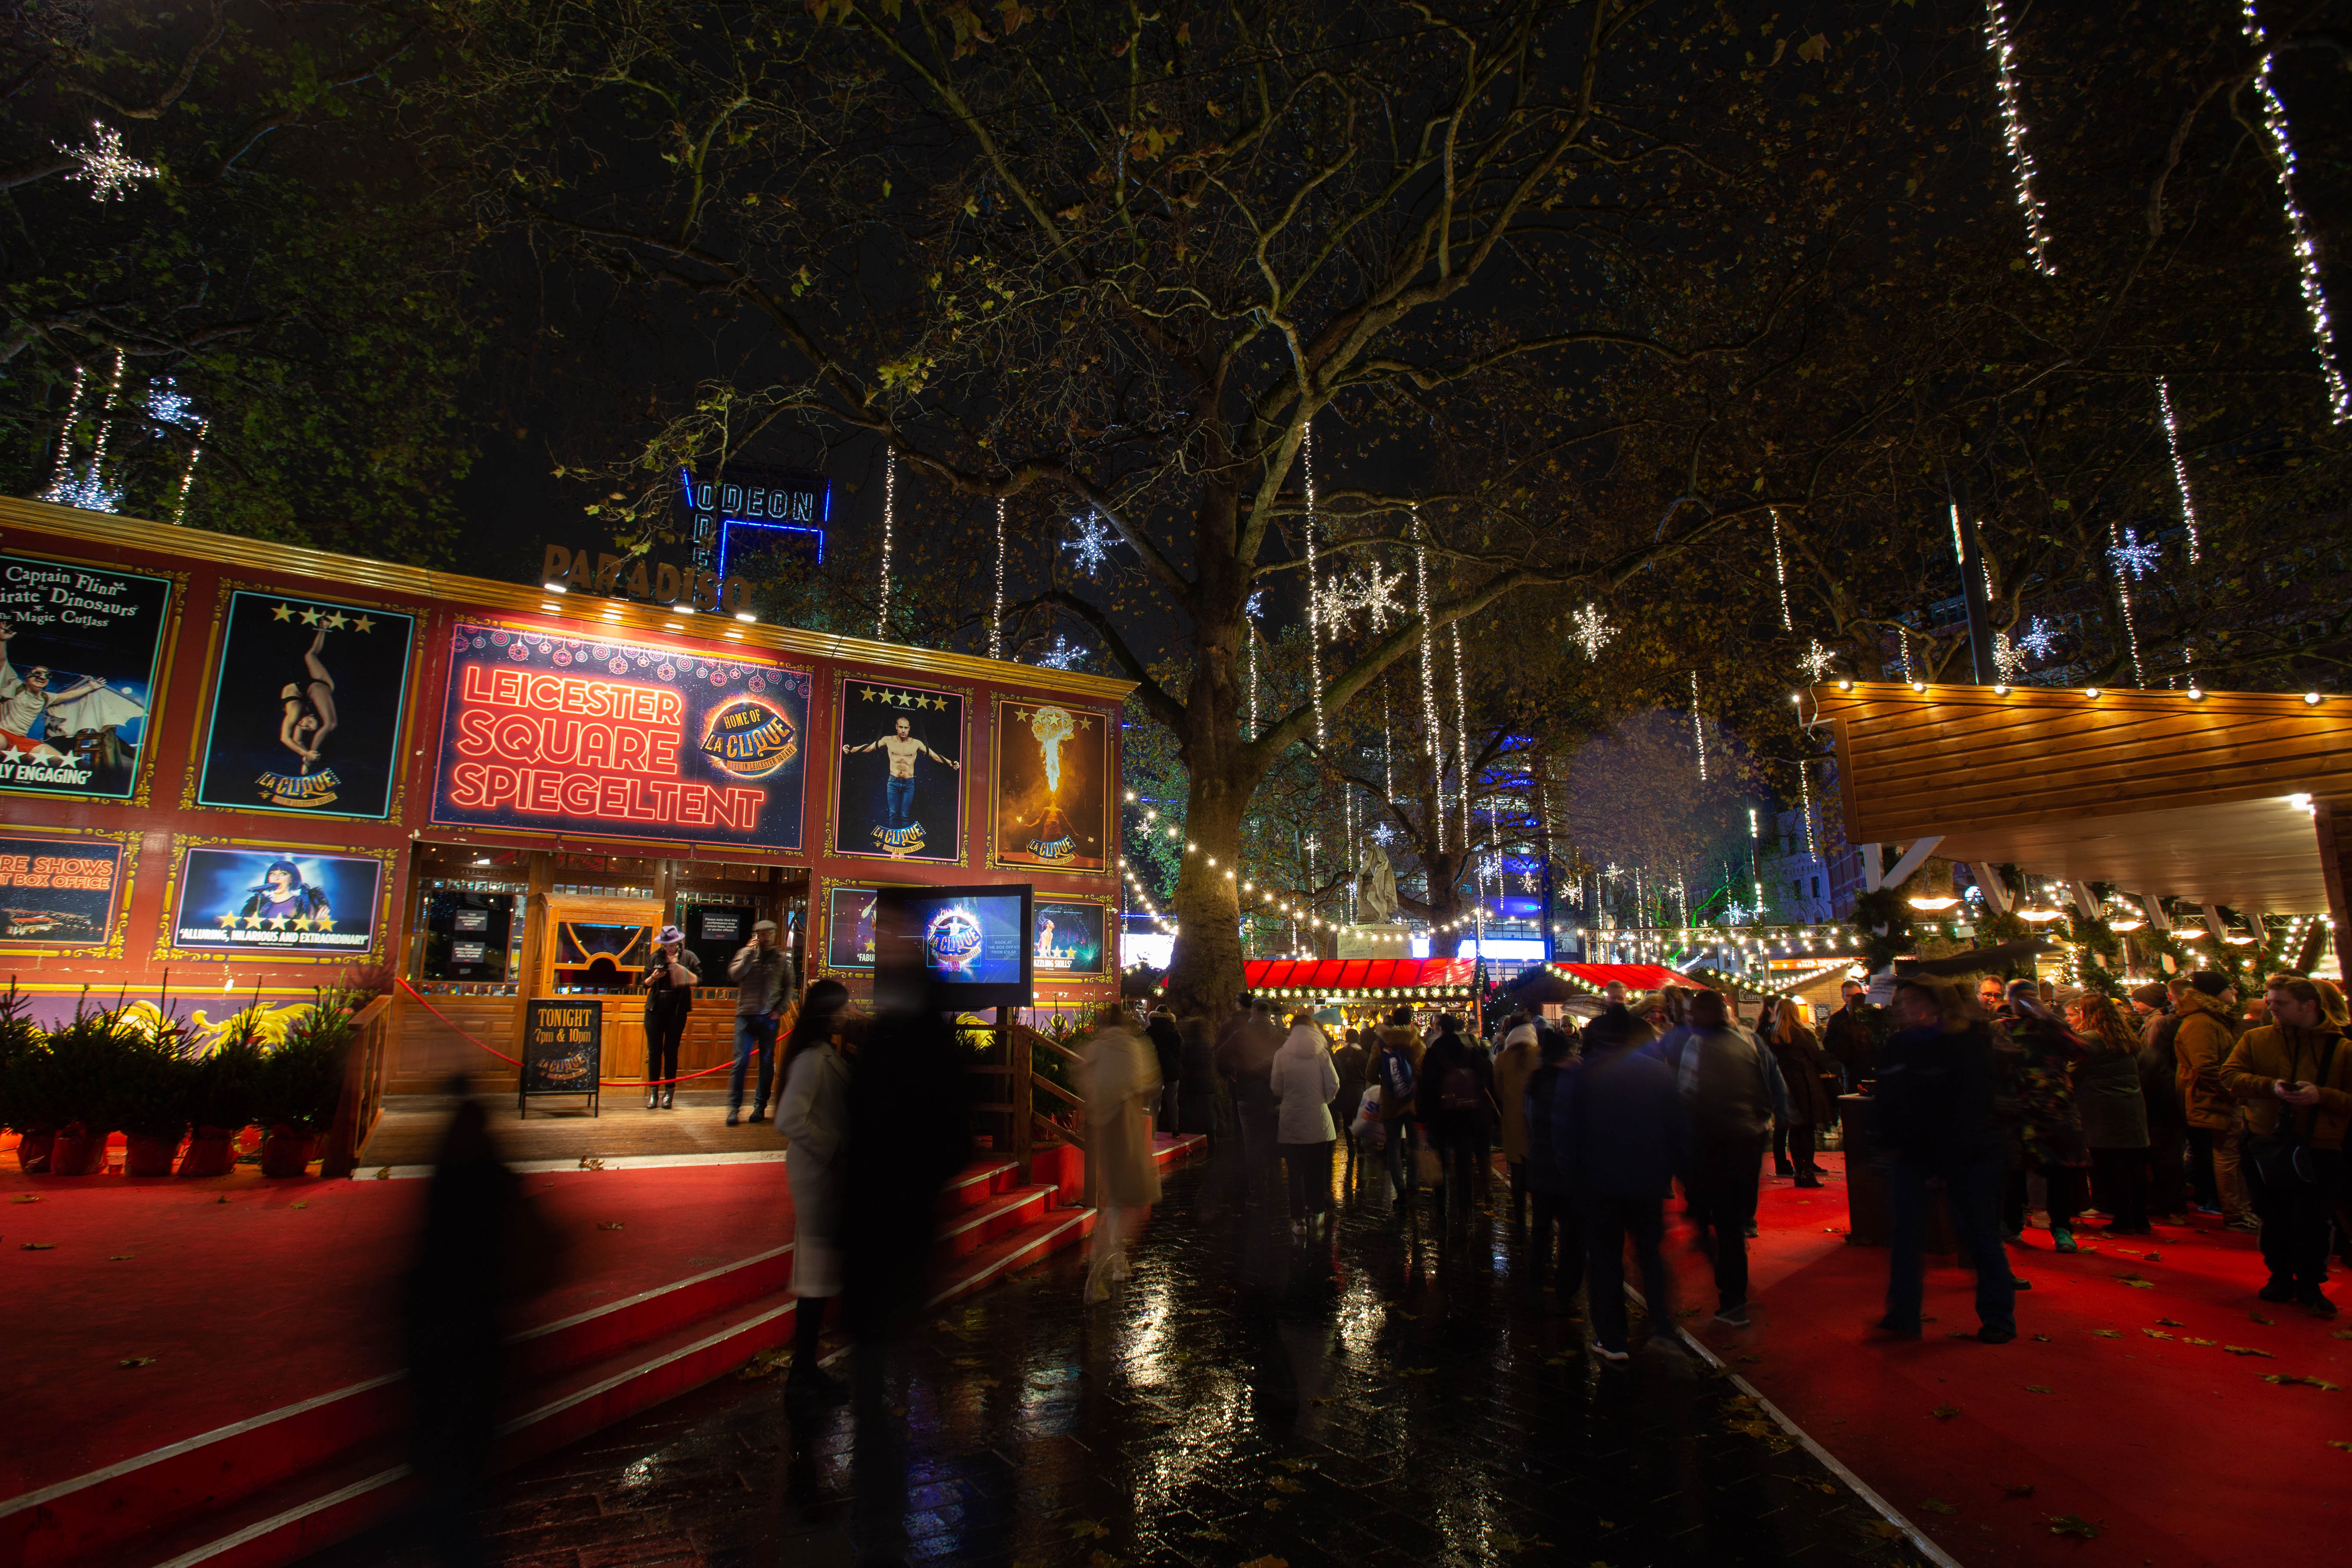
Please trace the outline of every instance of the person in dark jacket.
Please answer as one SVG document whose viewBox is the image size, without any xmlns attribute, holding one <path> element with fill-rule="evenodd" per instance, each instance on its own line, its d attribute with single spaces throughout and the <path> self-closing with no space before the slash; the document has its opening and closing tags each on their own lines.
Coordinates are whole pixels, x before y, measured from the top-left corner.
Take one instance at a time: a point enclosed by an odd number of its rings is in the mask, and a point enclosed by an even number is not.
<svg viewBox="0 0 2352 1568">
<path fill-rule="evenodd" d="M 1529 1078 L 1522 1103 L 1526 1135 L 1524 1177 L 1530 1201 L 1533 1231 L 1528 1237 L 1527 1287 L 1531 1293 L 1540 1292 L 1551 1262 L 1556 1234 L 1559 1247 L 1556 1297 L 1563 1307 L 1572 1300 L 1584 1279 L 1584 1241 L 1580 1206 L 1559 1156 L 1553 1122 L 1556 1098 L 1574 1060 L 1575 1040 L 1544 1021 L 1535 1025 L 1538 1066 Z"/>
<path fill-rule="evenodd" d="M 1213 1141 L 1216 1129 L 1215 1114 L 1218 1082 L 1214 1062 L 1214 1038 L 1210 1019 L 1197 1016 L 1186 1018 L 1179 1026 L 1181 1045 L 1180 1071 L 1180 1130 L 1182 1133 L 1210 1135 Z"/>
<path fill-rule="evenodd" d="M 1179 1130 L 1182 1054 L 1182 1040 L 1176 1021 L 1164 1005 L 1152 1010 L 1144 1031 L 1157 1058 L 1163 1091 L 1157 1119 L 1160 1132 L 1173 1136 Z"/>
<path fill-rule="evenodd" d="M 2090 1162 L 2090 1196 L 2107 1214 L 2109 1236 L 2150 1236 L 2147 1169 L 2148 1124 L 2140 1089 L 2139 1037 L 2113 999 L 2094 991 L 2070 989 L 2061 993 L 2070 1027 L 2090 1046 L 2093 1055 L 2074 1070 L 2074 1088 Z"/>
<path fill-rule="evenodd" d="M 1823 1052 L 1836 1064 L 1843 1076 L 1846 1092 L 1857 1092 L 1860 1083 L 1873 1075 L 1874 1043 L 1865 1001 L 1866 990 L 1859 981 L 1848 980 L 1841 986 L 1841 1005 L 1825 1025 L 1822 1041 Z"/>
<path fill-rule="evenodd" d="M 1274 1022 L 1271 1002 L 1254 998 L 1245 1017 L 1222 1037 L 1215 1052 L 1216 1069 L 1230 1083 L 1239 1130 L 1240 1164 L 1251 1205 L 1279 1200 L 1276 1114 L 1270 1089 L 1270 1075 L 1274 1058 L 1285 1037 Z"/>
<path fill-rule="evenodd" d="M 1370 1057 L 1359 1030 L 1351 1027 L 1345 1030 L 1344 1042 L 1331 1056 L 1339 1088 L 1332 1110 L 1345 1150 L 1347 1163 L 1346 1178 L 1351 1186 L 1356 1178 L 1359 1146 L 1352 1128 L 1366 1091 Z"/>
<path fill-rule="evenodd" d="M 1552 1159 L 1582 1207 L 1585 1226 L 1587 1308 L 1595 1355 L 1615 1363 L 1629 1359 L 1628 1329 L 1623 1290 L 1623 1253 L 1629 1236 L 1635 1248 L 1654 1336 L 1666 1336 L 1674 1321 L 1668 1270 L 1660 1251 L 1664 1230 L 1664 1202 L 1687 1155 L 1688 1130 L 1685 1104 L 1671 1068 L 1642 1049 L 1654 1032 L 1622 1005 L 1611 1006 L 1583 1032 L 1584 1059 L 1568 1068 L 1551 1098 Z"/>
<path fill-rule="evenodd" d="M 1707 990 L 1693 993 L 1688 1001 L 1691 1032 L 1667 1057 L 1690 1115 L 1692 1155 L 1683 1175 L 1689 1213 L 1708 1234 L 1719 1300 L 1717 1321 L 1727 1327 L 1747 1327 L 1748 1277 L 1746 1242 L 1754 1227 L 1762 1164 L 1773 1120 L 1790 1120 L 1788 1094 L 1771 1053 L 1732 1022 L 1723 994 Z"/>
<path fill-rule="evenodd" d="M 1410 1215 L 1409 1198 L 1416 1179 L 1412 1163 L 1414 1119 L 1419 1066 L 1422 1055 L 1409 1008 L 1393 1009 L 1386 1025 L 1376 1031 L 1377 1051 L 1371 1064 L 1371 1082 L 1381 1092 L 1381 1116 L 1385 1128 L 1384 1156 L 1393 1213 L 1400 1221 Z"/>
<path fill-rule="evenodd" d="M 2021 1237 L 2026 1215 L 2027 1171 L 2037 1171 L 2045 1178 L 2053 1249 L 2067 1254 L 2080 1250 L 2072 1226 L 2085 1202 L 2089 1157 L 2073 1079 L 2075 1069 L 2091 1058 L 2091 1047 L 2042 1002 L 2033 981 L 2011 981 L 1999 1020 L 2003 1037 L 1996 1043 L 1997 1061 L 2006 1073 L 2018 1110 L 2021 1161 L 2009 1171 L 2002 1199 L 2002 1226 L 2012 1238 Z"/>
<path fill-rule="evenodd" d="M 2172 1040 L 2179 1021 L 2167 986 L 2150 984 L 2133 992 L 2134 1008 L 2141 1014 L 2142 1032 L 2137 1068 L 2147 1121 L 2150 1163 L 2149 1207 L 2153 1220 L 2174 1225 L 2188 1224 L 2187 1169 L 2188 1125 L 2177 1083 L 2178 1065 Z M 2171 983 L 2186 989 L 2185 977 Z"/>
<path fill-rule="evenodd" d="M 644 1022 L 647 1048 L 647 1109 L 673 1109 L 680 1044 L 694 1001 L 694 989 L 700 982 L 699 958 L 684 944 L 683 931 L 675 925 L 665 925 L 658 933 L 656 952 L 643 982 L 646 994 Z"/>
<path fill-rule="evenodd" d="M 1439 1035 L 1426 1050 L 1419 1075 L 1416 1112 L 1439 1157 L 1442 1184 L 1433 1193 L 1434 1217 L 1442 1221 L 1450 1210 L 1455 1223 L 1465 1225 L 1475 1192 L 1480 1187 L 1478 1165 L 1496 1121 L 1492 1066 L 1484 1053 L 1473 1050 L 1463 1036 L 1461 1019 L 1448 1014 L 1441 1019 Z"/>
<path fill-rule="evenodd" d="M 1883 1330 L 1916 1338 L 1921 1331 L 1924 1286 L 1922 1250 L 1931 1177 L 1943 1181 L 1956 1235 L 1975 1268 L 1979 1341 L 2000 1344 L 2016 1339 L 2014 1279 L 2000 1239 L 1996 1210 L 2006 1163 L 2005 1135 L 1994 1110 L 1997 1078 L 1990 1028 L 1972 1003 L 1946 982 L 1920 976 L 1897 980 L 1895 1000 L 1897 1029 L 1880 1047 L 1874 1068 L 1874 1109 L 1877 1138 L 1890 1154 L 1889 1195 L 1892 1215 L 1890 1273 Z"/>
<path fill-rule="evenodd" d="M 1793 1176 L 1794 1187 L 1820 1188 L 1815 1158 L 1816 1138 L 1832 1118 L 1835 1104 L 1823 1079 L 1830 1064 L 1811 1030 L 1797 1019 L 1797 1004 L 1784 999 L 1772 1005 L 1768 1028 L 1760 1019 L 1759 1033 L 1779 1065 L 1788 1094 L 1789 1116 L 1775 1121 L 1772 1148 L 1777 1173 Z"/>
</svg>

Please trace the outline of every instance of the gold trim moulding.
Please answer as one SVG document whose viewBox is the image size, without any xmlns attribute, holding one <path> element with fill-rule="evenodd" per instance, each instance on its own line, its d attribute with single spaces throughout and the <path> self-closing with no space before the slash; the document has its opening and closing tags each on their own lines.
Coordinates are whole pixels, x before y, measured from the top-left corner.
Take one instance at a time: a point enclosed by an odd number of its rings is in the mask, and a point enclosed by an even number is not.
<svg viewBox="0 0 2352 1568">
<path fill-rule="evenodd" d="M 544 589 L 134 519 L 0 496 L 0 526 L 12 524 L 44 533 L 243 570 L 293 576 L 408 596 L 462 613 L 479 608 L 548 619 Z M 551 613 L 559 620 L 583 626 L 621 627 L 650 637 L 686 635 L 706 644 L 734 641 L 772 651 L 986 681 L 994 688 L 1019 687 L 1121 700 L 1136 688 L 1131 681 L 759 622 L 742 623 L 722 615 L 698 613 L 693 619 L 716 623 L 713 633 L 695 625 L 669 634 L 667 624 L 679 618 L 675 609 L 598 596 L 595 614 Z"/>
</svg>

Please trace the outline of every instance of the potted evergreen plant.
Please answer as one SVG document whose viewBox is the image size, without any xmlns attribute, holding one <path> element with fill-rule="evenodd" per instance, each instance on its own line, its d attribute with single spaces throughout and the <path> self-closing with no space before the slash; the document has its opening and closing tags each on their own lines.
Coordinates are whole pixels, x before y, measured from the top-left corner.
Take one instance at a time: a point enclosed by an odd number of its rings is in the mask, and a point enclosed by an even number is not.
<svg viewBox="0 0 2352 1568">
<path fill-rule="evenodd" d="M 68 1024 L 49 1033 L 47 1042 L 53 1088 L 56 1130 L 48 1172 L 55 1176 L 84 1176 L 102 1172 L 108 1138 L 120 1126 L 124 1069 L 136 1032 L 118 1012 L 82 1007 Z"/>
<path fill-rule="evenodd" d="M 234 1168 L 236 1135 L 253 1121 L 264 1055 L 250 1015 L 193 1059 L 186 1110 L 193 1132 L 176 1173 L 183 1177 L 226 1176 Z"/>
<path fill-rule="evenodd" d="M 289 1026 L 282 1040 L 264 1055 L 259 1073 L 257 1122 L 267 1130 L 262 1150 L 262 1173 L 270 1178 L 305 1175 L 318 1142 L 331 1125 L 342 1084 L 345 1055 L 354 1035 L 348 994 L 339 991 L 323 995 Z"/>
<path fill-rule="evenodd" d="M 126 1140 L 124 1175 L 131 1177 L 169 1177 L 187 1128 L 198 1065 L 186 1055 L 184 1030 L 167 1020 L 153 1035 L 129 1031 L 123 1043 L 118 1089 L 118 1119 Z"/>
<path fill-rule="evenodd" d="M 43 1033 L 29 1016 L 27 1003 L 12 982 L 5 997 L 0 997 L 0 1125 L 18 1132 L 17 1158 L 26 1173 L 45 1173 L 48 1168 L 56 1125 L 53 1100 L 54 1074 Z"/>
</svg>

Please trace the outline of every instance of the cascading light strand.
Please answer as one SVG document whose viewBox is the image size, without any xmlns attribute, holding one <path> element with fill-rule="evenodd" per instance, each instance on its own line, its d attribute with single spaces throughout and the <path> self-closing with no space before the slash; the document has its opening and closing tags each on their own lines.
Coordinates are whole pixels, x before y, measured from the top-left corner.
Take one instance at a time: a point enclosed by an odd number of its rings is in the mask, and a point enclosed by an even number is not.
<svg viewBox="0 0 2352 1568">
<path fill-rule="evenodd" d="M 886 481 L 880 572 L 875 636 L 877 641 L 886 640 L 890 605 L 892 559 L 894 543 L 896 458 L 894 451 L 886 454 Z M 992 657 L 995 651 L 994 638 L 992 635 Z"/>
<path fill-rule="evenodd" d="M 79 421 L 87 382 L 87 366 L 76 364 L 73 386 L 65 417 L 60 426 L 54 461 L 56 483 L 61 485 L 67 480 L 74 432 Z"/>
<path fill-rule="evenodd" d="M 2110 539 L 2109 560 L 2116 577 L 2116 587 L 2121 607 L 2127 642 L 2135 673 L 2135 683 L 2144 688 L 2146 683 L 2139 646 L 2137 638 L 2136 619 L 2128 584 L 2131 575 L 2123 544 L 2118 536 L 2116 525 L 2111 521 L 2108 526 Z"/>
<path fill-rule="evenodd" d="M 1320 674 L 1320 634 L 1322 593 L 1319 588 L 1312 424 L 1310 419 L 1303 434 L 1303 458 L 1307 510 L 1304 526 L 1307 558 L 1306 600 L 1309 653 L 1309 680 L 1314 713 L 1316 740 L 1318 747 L 1326 742 L 1326 725 L 1324 698 Z"/>
<path fill-rule="evenodd" d="M 2275 55 L 2268 49 L 2266 32 L 2259 18 L 2255 0 L 2242 0 L 2242 27 L 2250 45 L 2263 51 L 2254 81 L 2284 217 L 2292 237 L 2301 286 L 2336 424 L 2352 421 L 2352 390 L 2336 361 L 2332 321 L 2322 284 L 2315 241 L 2294 191 L 2296 165 L 2285 110 L 2272 80 Z"/>
<path fill-rule="evenodd" d="M 2198 521 L 2189 475 L 2179 444 L 2178 426 L 2166 378 L 2159 376 L 2157 381 L 2160 413 L 2187 533 L 2189 562 L 2193 566 L 2199 563 L 2200 547 Z"/>
<path fill-rule="evenodd" d="M 1697 762 L 1697 774 L 1700 782 L 1705 783 L 1707 778 L 1707 765 L 1706 743 L 1699 696 L 1698 673 L 1695 668 L 1690 671 L 1691 710 Z"/>
<path fill-rule="evenodd" d="M 1780 523 L 1776 508 L 1770 513 L 1776 579 L 1780 611 L 1784 630 L 1793 632 L 1793 626 L 1786 582 L 1785 564 L 1780 535 Z"/>
<path fill-rule="evenodd" d="M 1430 625 L 1427 546 L 1416 502 L 1412 510 L 1414 548 L 1416 610 L 1421 625 L 1420 668 L 1426 745 L 1434 773 L 1436 847 L 1444 848 L 1444 733 L 1440 721 L 1435 691 L 1434 640 Z"/>
<path fill-rule="evenodd" d="M 2010 38 L 2002 0 L 1987 0 L 1985 27 L 1988 47 L 1993 58 L 2001 109 L 2004 139 L 2013 165 L 2017 199 L 2026 222 L 2029 255 L 2036 272 L 2053 278 L 2057 270 L 2048 256 L 2049 243 L 2042 202 L 2034 188 L 2035 166 L 2026 142 L 2028 130 L 2022 115 L 2014 50 Z"/>
<path fill-rule="evenodd" d="M 1457 620 L 1449 626 L 1456 711 L 1457 800 L 1460 810 L 1460 846 L 1466 850 L 1470 845 L 1472 834 L 1471 771 L 1466 717 L 1466 700 L 1460 625 Z"/>
</svg>

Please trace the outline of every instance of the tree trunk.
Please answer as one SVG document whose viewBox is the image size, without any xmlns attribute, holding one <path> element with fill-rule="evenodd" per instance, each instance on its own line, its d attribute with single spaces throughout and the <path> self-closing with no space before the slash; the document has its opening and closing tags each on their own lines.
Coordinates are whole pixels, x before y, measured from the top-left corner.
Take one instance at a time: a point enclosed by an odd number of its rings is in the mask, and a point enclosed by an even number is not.
<svg viewBox="0 0 2352 1568">
<path fill-rule="evenodd" d="M 1244 816 L 1256 780 L 1225 777 L 1209 768 L 1196 767 L 1191 773 L 1185 823 L 1188 841 L 1199 847 L 1183 857 L 1172 904 L 1178 929 L 1168 983 L 1168 1006 L 1180 1018 L 1197 1016 L 1221 1022 L 1231 1011 L 1244 983 L 1244 962 L 1239 926 L 1238 855 Z"/>
</svg>

